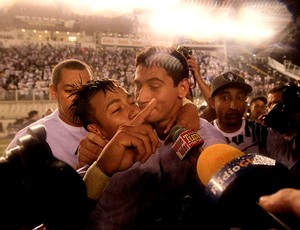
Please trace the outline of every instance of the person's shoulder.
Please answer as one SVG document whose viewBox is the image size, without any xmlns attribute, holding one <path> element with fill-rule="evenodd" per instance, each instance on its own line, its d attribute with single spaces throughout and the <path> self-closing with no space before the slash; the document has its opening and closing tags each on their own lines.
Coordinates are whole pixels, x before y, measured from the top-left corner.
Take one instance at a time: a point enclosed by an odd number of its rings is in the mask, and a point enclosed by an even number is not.
<svg viewBox="0 0 300 230">
<path fill-rule="evenodd" d="M 206 127 L 210 128 L 215 129 L 214 124 L 214 120 L 210 121 L 207 120 L 207 119 L 200 117 L 200 129 L 202 127 Z"/>
<path fill-rule="evenodd" d="M 200 124 L 208 125 L 206 124 L 210 125 L 209 124 L 211 125 L 211 121 L 210 123 L 207 119 L 200 117 L 199 116 Z"/>
<path fill-rule="evenodd" d="M 204 148 L 210 145 L 215 144 L 223 143 L 226 144 L 227 142 L 224 136 L 221 132 L 208 121 L 206 119 L 200 118 L 200 128 L 198 132 L 204 141 Z"/>
</svg>

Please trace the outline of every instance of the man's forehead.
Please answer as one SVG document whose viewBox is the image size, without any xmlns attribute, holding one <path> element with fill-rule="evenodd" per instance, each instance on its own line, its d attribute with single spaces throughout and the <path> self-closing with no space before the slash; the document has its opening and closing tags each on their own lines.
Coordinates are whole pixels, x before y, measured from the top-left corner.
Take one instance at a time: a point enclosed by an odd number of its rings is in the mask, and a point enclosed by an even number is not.
<svg viewBox="0 0 300 230">
<path fill-rule="evenodd" d="M 102 98 L 101 100 L 106 107 L 107 107 L 113 104 L 118 102 L 122 99 L 125 99 L 133 97 L 124 89 L 122 88 L 116 88 L 116 90 L 114 91 L 107 90 L 105 93 L 102 91 L 97 95 Z"/>
<path fill-rule="evenodd" d="M 165 79 L 169 79 L 168 72 L 167 74 L 166 70 L 161 67 L 154 66 L 148 67 L 142 66 L 138 66 L 136 70 L 136 73 L 134 77 L 133 82 L 137 83 L 153 81 L 165 81 Z"/>
<path fill-rule="evenodd" d="M 221 95 L 222 94 L 229 94 L 233 92 L 236 92 L 240 94 L 245 94 L 246 96 L 246 93 L 244 92 L 245 91 L 237 87 L 226 87 L 228 88 L 221 89 L 217 94 Z"/>
</svg>

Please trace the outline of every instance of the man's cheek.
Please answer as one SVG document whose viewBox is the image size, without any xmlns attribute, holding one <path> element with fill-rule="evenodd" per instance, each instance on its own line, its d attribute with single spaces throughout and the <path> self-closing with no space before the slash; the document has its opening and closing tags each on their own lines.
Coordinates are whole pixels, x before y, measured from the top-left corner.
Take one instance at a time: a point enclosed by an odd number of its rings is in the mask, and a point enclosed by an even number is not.
<svg viewBox="0 0 300 230">
<path fill-rule="evenodd" d="M 158 114 L 158 108 L 157 110 L 156 108 L 152 110 L 146 118 L 145 121 L 145 123 L 150 123 L 155 122 Z"/>
</svg>

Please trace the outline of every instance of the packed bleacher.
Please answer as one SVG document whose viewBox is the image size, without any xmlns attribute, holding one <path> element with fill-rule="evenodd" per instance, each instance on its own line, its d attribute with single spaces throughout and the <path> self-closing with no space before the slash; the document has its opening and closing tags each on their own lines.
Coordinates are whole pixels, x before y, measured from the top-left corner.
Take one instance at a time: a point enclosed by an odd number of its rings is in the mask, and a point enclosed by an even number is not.
<svg viewBox="0 0 300 230">
<path fill-rule="evenodd" d="M 95 75 L 99 78 L 111 78 L 116 79 L 131 93 L 132 89 L 131 79 L 134 73 L 134 60 L 135 56 L 140 49 L 139 47 L 131 47 L 101 46 L 96 48 L 84 47 L 76 43 L 54 45 L 48 42 L 41 43 L 35 42 L 23 42 L 23 43 L 11 45 L 7 47 L 0 43 L 0 100 L 49 100 L 49 96 L 48 89 L 50 81 L 52 68 L 59 62 L 68 58 L 76 58 L 82 60 L 88 64 L 93 68 Z M 236 69 L 242 73 L 246 80 L 254 89 L 253 95 L 266 95 L 267 91 L 275 85 L 280 83 L 286 84 L 294 80 L 282 74 L 268 66 L 265 59 L 241 56 L 233 57 L 228 57 L 227 61 L 218 59 L 207 52 L 203 52 L 200 48 L 195 48 L 193 52 L 200 66 L 200 70 L 202 77 L 209 86 L 213 78 L 220 73 L 229 69 Z M 201 101 L 201 93 L 196 86 L 193 91 L 198 102 L 197 103 L 200 107 Z"/>
</svg>

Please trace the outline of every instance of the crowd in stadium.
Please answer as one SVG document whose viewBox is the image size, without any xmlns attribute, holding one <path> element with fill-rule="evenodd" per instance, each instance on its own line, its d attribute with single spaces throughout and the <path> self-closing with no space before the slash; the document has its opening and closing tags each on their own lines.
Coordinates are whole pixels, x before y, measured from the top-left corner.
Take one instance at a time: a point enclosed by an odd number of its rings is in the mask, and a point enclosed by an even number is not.
<svg viewBox="0 0 300 230">
<path fill-rule="evenodd" d="M 18 89 L 19 95 L 18 100 L 26 100 L 30 99 L 33 93 L 36 100 L 45 100 L 49 99 L 48 89 L 51 75 L 52 68 L 59 62 L 68 58 L 76 58 L 84 61 L 92 67 L 96 76 L 100 78 L 111 78 L 116 79 L 131 93 L 132 89 L 131 79 L 135 71 L 134 60 L 135 56 L 141 48 L 133 47 L 120 47 L 104 46 L 100 48 L 92 48 L 82 47 L 74 44 L 66 45 L 54 46 L 49 43 L 39 43 L 30 42 L 20 45 L 13 45 L 6 47 L 0 44 L 0 100 L 9 100 L 14 98 L 14 91 Z M 237 68 L 245 77 L 248 83 L 254 87 L 253 95 L 266 95 L 267 91 L 275 85 L 279 83 L 284 84 L 292 79 L 283 76 L 276 71 L 269 69 L 266 70 L 266 74 L 262 74 L 250 67 L 249 63 L 256 66 L 260 63 L 260 67 L 267 65 L 261 61 L 258 63 L 256 59 L 252 59 L 243 57 L 229 57 L 226 62 L 208 54 L 203 52 L 199 49 L 194 49 L 194 55 L 200 67 L 200 72 L 205 82 L 210 85 L 213 78 L 217 75 L 225 70 Z"/>
</svg>

